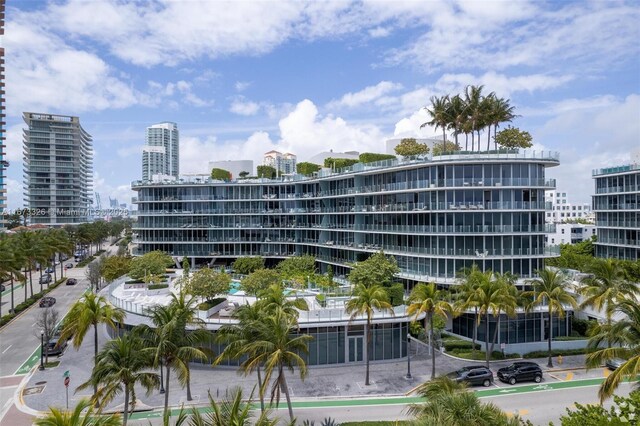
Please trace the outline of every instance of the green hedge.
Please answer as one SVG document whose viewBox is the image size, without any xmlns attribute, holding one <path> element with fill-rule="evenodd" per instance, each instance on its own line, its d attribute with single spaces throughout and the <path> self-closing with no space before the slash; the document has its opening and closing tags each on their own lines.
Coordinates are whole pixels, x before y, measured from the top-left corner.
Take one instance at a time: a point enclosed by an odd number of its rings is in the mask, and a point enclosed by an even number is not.
<svg viewBox="0 0 640 426">
<path fill-rule="evenodd" d="M 486 360 L 486 353 L 479 351 L 474 352 L 469 349 L 455 349 L 448 352 L 448 354 L 461 358 L 472 360 L 478 360 L 476 361 Z M 490 360 L 499 360 L 521 358 L 520 354 L 515 353 L 513 354 L 503 354 L 499 351 L 493 351 Z"/>
<path fill-rule="evenodd" d="M 221 297 L 223 298 L 217 298 L 210 300 L 208 300 L 198 305 L 198 309 L 201 310 L 205 311 L 223 302 L 228 299 Z"/>
<path fill-rule="evenodd" d="M 448 340 L 443 339 L 443 344 L 446 352 L 450 352 L 454 350 L 464 350 L 468 351 L 472 350 L 472 342 L 460 340 Z M 477 350 L 481 349 L 481 345 L 476 342 L 475 349 Z"/>
<path fill-rule="evenodd" d="M 316 300 L 322 307 L 326 307 L 326 296 L 323 294 L 317 294 L 316 296 Z"/>
<path fill-rule="evenodd" d="M 21 312 L 28 308 L 36 302 L 45 295 L 67 280 L 66 277 L 58 280 L 49 286 L 49 288 L 43 289 L 43 291 L 35 294 L 29 297 L 24 301 L 15 306 L 14 313 L 9 314 L 5 315 L 0 318 L 0 327 L 2 327 L 8 323 L 13 319 Z"/>
<path fill-rule="evenodd" d="M 151 285 L 148 285 L 147 289 L 149 290 L 153 290 L 160 289 L 168 288 L 168 284 L 155 284 Z"/>
<path fill-rule="evenodd" d="M 551 356 L 556 357 L 559 355 L 565 356 L 587 354 L 587 348 L 582 348 L 580 349 L 569 349 L 563 350 L 559 349 L 555 349 L 551 351 Z M 548 357 L 549 354 L 548 351 L 535 351 L 523 355 L 523 358 L 543 358 Z"/>
</svg>

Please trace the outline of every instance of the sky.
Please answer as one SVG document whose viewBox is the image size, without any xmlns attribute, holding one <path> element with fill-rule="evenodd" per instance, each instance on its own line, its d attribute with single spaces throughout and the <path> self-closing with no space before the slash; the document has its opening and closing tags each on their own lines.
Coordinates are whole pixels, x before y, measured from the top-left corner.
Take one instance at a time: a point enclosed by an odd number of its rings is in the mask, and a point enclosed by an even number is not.
<svg viewBox="0 0 640 426">
<path fill-rule="evenodd" d="M 7 175 L 8 208 L 22 208 L 22 113 L 26 111 L 79 116 L 82 125 L 94 138 L 94 188 L 105 204 L 108 196 L 130 203 L 130 182 L 141 178 L 141 156 L 146 127 L 165 120 L 179 124 L 181 173 L 207 173 L 209 160 L 251 159 L 260 164 L 263 153 L 273 149 L 295 153 L 301 162 L 322 151 L 385 152 L 385 141 L 395 135 L 436 136 L 442 132 L 421 124 L 428 120 L 424 107 L 430 105 L 430 97 L 461 93 L 467 85 L 484 85 L 484 91 L 509 99 L 519 116 L 511 124 L 532 133 L 535 150 L 560 151 L 561 165 L 547 171 L 574 204 L 588 202 L 593 191 L 592 169 L 631 163 L 631 153 L 640 147 L 640 2 L 634 1 L 233 1 L 197 1 L 7 0 L 5 34 L 1 40 L 6 52 L 7 159 L 11 162 Z"/>
</svg>

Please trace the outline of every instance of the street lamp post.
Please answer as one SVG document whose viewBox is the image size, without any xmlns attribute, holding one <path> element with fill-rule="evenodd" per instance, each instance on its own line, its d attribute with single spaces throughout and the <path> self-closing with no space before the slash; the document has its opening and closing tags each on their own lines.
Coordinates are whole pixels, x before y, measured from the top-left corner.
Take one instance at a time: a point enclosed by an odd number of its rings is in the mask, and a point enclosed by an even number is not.
<svg viewBox="0 0 640 426">
<path fill-rule="evenodd" d="M 40 361 L 40 365 L 39 370 L 41 370 L 41 371 L 45 369 L 43 359 L 44 361 L 44 330 L 41 330 L 41 348 Z"/>
<path fill-rule="evenodd" d="M 405 377 L 407 379 L 412 379 L 411 370 L 411 356 L 410 349 L 411 351 L 410 338 L 410 334 L 407 334 L 407 373 Z"/>
</svg>

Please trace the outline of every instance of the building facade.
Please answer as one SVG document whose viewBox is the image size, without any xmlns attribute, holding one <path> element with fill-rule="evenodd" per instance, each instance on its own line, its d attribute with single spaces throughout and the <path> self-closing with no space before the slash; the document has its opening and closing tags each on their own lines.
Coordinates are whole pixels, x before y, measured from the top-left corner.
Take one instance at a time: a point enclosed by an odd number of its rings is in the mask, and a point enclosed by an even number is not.
<svg viewBox="0 0 640 426">
<path fill-rule="evenodd" d="M 162 250 L 177 258 L 188 257 L 195 263 L 230 263 L 238 257 L 261 256 L 275 261 L 289 256 L 307 254 L 315 256 L 323 272 L 330 264 L 337 275 L 346 275 L 354 262 L 360 261 L 380 250 L 395 257 L 402 272 L 397 276 L 409 283 L 434 281 L 443 285 L 454 284 L 458 271 L 476 264 L 484 270 L 513 273 L 524 279 L 534 277 L 536 270 L 543 268 L 545 258 L 557 255 L 557 248 L 545 247 L 546 234 L 553 231 L 553 225 L 545 224 L 544 190 L 555 187 L 555 181 L 545 179 L 545 169 L 559 164 L 558 153 L 524 152 L 514 154 L 489 154 L 479 153 L 441 156 L 412 160 L 390 160 L 378 163 L 358 164 L 336 172 L 323 169 L 316 178 L 296 176 L 273 180 L 257 179 L 230 182 L 192 181 L 157 183 L 146 181 L 133 182 L 132 187 L 137 192 L 138 220 L 135 231 L 139 254 L 154 250 Z"/>
<path fill-rule="evenodd" d="M 550 205 L 550 207 L 546 213 L 546 219 L 547 223 L 559 223 L 580 220 L 578 219 L 592 222 L 594 219 L 590 204 L 586 203 L 582 204 L 570 204 L 567 194 L 568 193 L 555 190 L 550 190 L 545 192 L 545 199 Z"/>
<path fill-rule="evenodd" d="M 599 169 L 593 171 L 592 175 L 595 181 L 595 194 L 592 199 L 596 222 L 597 241 L 595 245 L 595 253 L 596 257 L 622 259 L 635 261 L 640 259 L 640 164 L 636 163 L 629 165 Z"/>
<path fill-rule="evenodd" d="M 4 62 L 4 47 L 0 46 L 0 212 L 3 212 L 7 205 L 6 189 L 4 180 L 6 177 L 5 172 L 9 164 L 4 158 L 5 146 L 5 127 L 6 123 L 5 120 L 6 114 L 5 99 Z M 5 2 L 3 0 L 0 4 L 0 36 L 4 35 Z M 0 231 L 2 231 L 5 227 L 4 215 L 0 215 Z"/>
<path fill-rule="evenodd" d="M 171 176 L 177 179 L 179 174 L 179 132 L 176 123 L 170 122 L 162 122 L 164 123 L 154 124 L 146 129 L 146 133 L 145 144 L 143 148 L 142 165 L 142 180 L 150 180 L 155 175 Z"/>
<path fill-rule="evenodd" d="M 232 175 L 232 179 L 236 179 L 240 177 L 240 173 L 246 172 L 249 176 L 253 175 L 254 171 L 254 166 L 252 160 L 228 160 L 224 161 L 209 161 L 209 170 L 210 172 L 213 168 L 217 168 L 229 171 Z"/>
<path fill-rule="evenodd" d="M 287 153 L 283 154 L 278 151 L 273 150 L 268 152 L 264 154 L 263 165 L 272 167 L 276 170 L 278 175 L 282 175 L 285 174 L 290 175 L 296 173 L 297 157 L 291 153 Z"/>
<path fill-rule="evenodd" d="M 24 130 L 24 166 L 25 186 L 24 199 L 26 207 L 30 209 L 30 220 L 32 224 L 43 224 L 57 226 L 87 222 L 90 208 L 93 182 L 93 157 L 92 136 L 81 127 L 79 117 L 25 112 L 23 118 L 27 126 Z"/>
<path fill-rule="evenodd" d="M 555 225 L 555 232 L 547 235 L 547 245 L 552 246 L 563 244 L 575 244 L 590 239 L 596 235 L 596 229 L 595 225 L 589 225 L 573 223 L 559 223 Z"/>
</svg>

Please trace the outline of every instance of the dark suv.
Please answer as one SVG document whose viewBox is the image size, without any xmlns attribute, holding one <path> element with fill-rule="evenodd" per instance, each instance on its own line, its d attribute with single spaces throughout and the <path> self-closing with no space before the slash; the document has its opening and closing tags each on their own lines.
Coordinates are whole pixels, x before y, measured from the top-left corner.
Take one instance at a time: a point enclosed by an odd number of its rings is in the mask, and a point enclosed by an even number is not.
<svg viewBox="0 0 640 426">
<path fill-rule="evenodd" d="M 540 367 L 536 363 L 530 362 L 516 362 L 508 366 L 498 370 L 497 375 L 500 380 L 512 384 L 522 381 L 534 381 L 537 383 L 541 382 L 543 373 Z"/>
<path fill-rule="evenodd" d="M 471 385 L 483 385 L 486 387 L 490 386 L 493 382 L 493 372 L 486 367 L 477 365 L 478 366 L 469 366 L 448 374 L 446 376 L 458 382 L 463 381 Z"/>
</svg>

